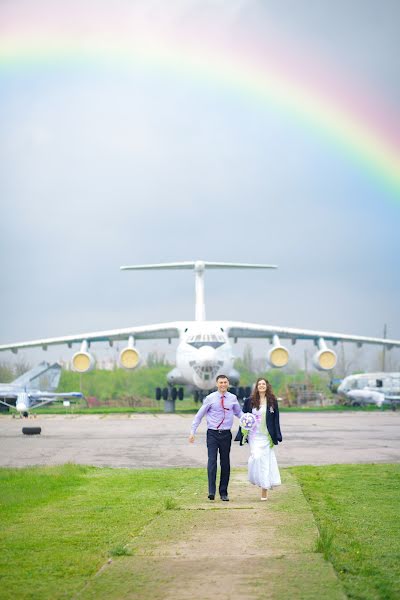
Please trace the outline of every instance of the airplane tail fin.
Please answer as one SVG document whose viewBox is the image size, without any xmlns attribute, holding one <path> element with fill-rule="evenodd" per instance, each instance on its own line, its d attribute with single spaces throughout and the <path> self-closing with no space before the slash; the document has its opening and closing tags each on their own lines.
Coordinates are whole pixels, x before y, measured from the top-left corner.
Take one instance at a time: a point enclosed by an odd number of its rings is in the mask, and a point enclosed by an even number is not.
<svg viewBox="0 0 400 600">
<path fill-rule="evenodd" d="M 11 383 L 22 387 L 26 387 L 35 390 L 55 391 L 57 389 L 59 382 L 62 368 L 58 363 L 50 364 L 44 361 L 35 367 L 20 376 Z"/>
<path fill-rule="evenodd" d="M 205 320 L 204 281 L 204 273 L 205 269 L 276 269 L 277 265 L 243 263 L 212 262 L 197 260 L 199 261 L 189 261 L 169 263 L 125 266 L 120 267 L 121 270 L 162 270 L 166 269 L 173 270 L 190 269 L 195 271 L 195 321 L 201 321 Z"/>
</svg>

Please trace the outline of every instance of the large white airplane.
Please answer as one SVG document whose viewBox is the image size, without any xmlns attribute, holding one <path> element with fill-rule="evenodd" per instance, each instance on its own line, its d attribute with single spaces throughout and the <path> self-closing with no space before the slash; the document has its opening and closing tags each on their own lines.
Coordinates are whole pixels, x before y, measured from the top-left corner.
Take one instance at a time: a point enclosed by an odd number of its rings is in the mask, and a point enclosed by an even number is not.
<svg viewBox="0 0 400 600">
<path fill-rule="evenodd" d="M 175 399 L 182 396 L 182 390 L 176 386 L 190 385 L 201 396 L 207 393 L 215 387 L 215 378 L 218 373 L 223 373 L 229 376 L 231 384 L 237 385 L 239 381 L 239 373 L 233 368 L 234 358 L 231 341 L 235 342 L 241 338 L 268 338 L 272 346 L 267 355 L 268 362 L 272 367 L 281 368 L 288 364 L 289 350 L 281 344 L 281 339 L 289 339 L 293 345 L 298 340 L 312 340 L 317 348 L 312 361 L 318 370 L 332 370 L 336 363 L 336 354 L 325 342 L 353 342 L 360 346 L 364 344 L 377 344 L 387 348 L 400 347 L 400 341 L 387 339 L 284 327 L 232 321 L 207 321 L 205 313 L 204 290 L 204 273 L 206 269 L 276 269 L 276 265 L 209 262 L 199 261 L 127 266 L 122 266 L 120 270 L 141 270 L 186 269 L 195 270 L 195 321 L 179 321 L 73 335 L 0 345 L 0 351 L 9 350 L 15 353 L 22 348 L 41 347 L 45 350 L 51 345 L 66 344 L 71 348 L 73 344 L 80 343 L 80 349 L 72 357 L 72 367 L 75 371 L 83 373 L 93 368 L 95 363 L 89 347 L 96 342 L 108 342 L 111 346 L 116 341 L 127 340 L 127 346 L 120 352 L 119 361 L 122 366 L 128 369 L 136 369 L 140 363 L 140 354 L 136 344 L 139 340 L 159 339 L 178 340 L 176 355 L 176 366 L 167 376 L 168 387 L 157 388 L 157 397 L 169 401 L 169 408 L 165 410 L 173 410 Z"/>
<path fill-rule="evenodd" d="M 0 405 L 5 408 L 2 410 L 16 409 L 20 414 L 20 416 L 28 416 L 30 411 L 53 402 L 59 399 L 81 398 L 82 394 L 78 392 L 56 393 L 55 390 L 58 385 L 61 373 L 61 367 L 57 362 L 51 365 L 47 362 L 43 362 L 20 376 L 10 383 L 0 383 Z"/>
</svg>

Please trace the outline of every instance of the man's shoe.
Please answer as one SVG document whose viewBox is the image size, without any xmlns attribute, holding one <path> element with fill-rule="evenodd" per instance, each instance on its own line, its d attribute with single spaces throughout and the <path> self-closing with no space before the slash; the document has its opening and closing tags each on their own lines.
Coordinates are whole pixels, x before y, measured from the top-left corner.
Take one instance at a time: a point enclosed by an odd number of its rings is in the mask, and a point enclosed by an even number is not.
<svg viewBox="0 0 400 600">
<path fill-rule="evenodd" d="M 215 495 L 213 494 L 209 494 L 208 497 L 209 500 L 215 500 Z"/>
<path fill-rule="evenodd" d="M 229 501 L 229 499 L 228 495 L 221 495 L 221 500 L 224 501 Z"/>
</svg>

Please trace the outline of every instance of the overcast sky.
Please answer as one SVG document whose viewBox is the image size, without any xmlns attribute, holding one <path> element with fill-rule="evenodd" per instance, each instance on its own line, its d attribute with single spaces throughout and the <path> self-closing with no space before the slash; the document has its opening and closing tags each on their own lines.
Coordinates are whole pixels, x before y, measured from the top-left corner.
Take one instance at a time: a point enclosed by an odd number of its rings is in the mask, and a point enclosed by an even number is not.
<svg viewBox="0 0 400 600">
<path fill-rule="evenodd" d="M 387 190 L 384 177 L 368 175 L 366 164 L 346 152 L 346 144 L 332 141 L 314 126 L 235 86 L 163 63 L 105 61 L 99 49 L 107 42 L 112 57 L 117 40 L 129 41 L 131 58 L 136 37 L 153 40 L 160 36 L 189 55 L 193 47 L 218 61 L 240 52 L 249 65 L 274 60 L 286 77 L 290 73 L 312 93 L 323 87 L 339 97 L 355 118 L 362 111 L 366 125 L 382 124 L 382 137 L 396 141 L 399 119 L 400 81 L 399 73 L 400 5 L 397 0 L 144 1 L 0 1 L 0 54 L 0 161 L 1 343 L 190 318 L 194 318 L 194 278 L 190 272 L 119 272 L 119 265 L 196 259 L 278 264 L 277 272 L 206 272 L 206 316 L 381 337 L 386 322 L 389 337 L 400 339 L 399 192 Z M 19 50 L 28 39 L 42 44 L 42 60 L 22 49 L 14 62 L 5 58 L 11 46 Z M 53 51 L 58 39 L 66 41 L 66 58 Z M 83 46 L 93 60 L 79 60 Z M 57 356 L 68 357 L 69 350 L 57 350 Z"/>
</svg>

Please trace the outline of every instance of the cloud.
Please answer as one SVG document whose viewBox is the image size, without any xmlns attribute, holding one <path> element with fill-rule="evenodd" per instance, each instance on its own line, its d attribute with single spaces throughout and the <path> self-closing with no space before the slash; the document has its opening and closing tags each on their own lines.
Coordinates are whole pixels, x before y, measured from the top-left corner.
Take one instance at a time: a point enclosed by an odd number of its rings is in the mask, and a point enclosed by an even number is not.
<svg viewBox="0 0 400 600">
<path fill-rule="evenodd" d="M 144 64 L 84 64 L 78 63 L 3 70 L 0 76 L 6 84 L 0 103 L 0 141 L 2 217 L 0 228 L 1 272 L 4 289 L 0 302 L 3 317 L 2 342 L 193 317 L 193 284 L 190 273 L 120 273 L 119 265 L 191 259 L 279 263 L 277 273 L 206 273 L 207 317 L 243 320 L 379 336 L 386 321 L 393 337 L 400 337 L 398 314 L 400 280 L 398 266 L 398 203 L 391 204 L 385 189 L 339 148 L 309 127 L 240 90 L 204 78 Z M 22 2 L 4 3 L 0 9 L 7 32 L 35 31 L 46 8 L 46 34 L 61 27 L 90 48 L 91 41 L 103 31 L 105 19 L 109 19 L 111 32 L 122 37 L 143 27 L 148 34 L 193 31 L 216 44 L 220 34 L 229 49 L 236 39 L 253 38 L 261 54 L 269 46 L 292 57 L 294 48 L 335 66 L 335 75 L 380 94 L 375 108 L 388 104 L 392 109 L 399 90 L 394 32 L 394 5 L 381 17 L 370 48 L 374 2 L 361 15 L 358 3 L 343 4 L 296 2 L 242 2 L 190 2 L 162 3 L 42 3 L 42 11 Z"/>
</svg>

